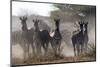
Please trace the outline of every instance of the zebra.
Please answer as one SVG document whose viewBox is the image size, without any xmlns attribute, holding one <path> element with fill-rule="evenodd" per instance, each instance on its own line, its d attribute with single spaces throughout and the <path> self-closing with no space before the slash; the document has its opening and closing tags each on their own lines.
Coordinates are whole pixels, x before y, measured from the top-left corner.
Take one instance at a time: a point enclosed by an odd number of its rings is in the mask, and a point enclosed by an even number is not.
<svg viewBox="0 0 100 67">
<path fill-rule="evenodd" d="M 40 55 L 41 51 L 41 47 L 43 47 L 45 52 L 45 56 L 48 50 L 48 45 L 50 40 L 50 36 L 48 31 L 46 30 L 41 30 L 43 31 L 40 30 L 38 25 L 40 20 L 36 19 L 35 21 L 33 18 L 33 22 L 35 27 L 35 33 L 34 31 L 35 38 L 35 42 L 37 51 Z"/>
<path fill-rule="evenodd" d="M 25 48 L 24 51 L 24 59 L 26 60 L 27 55 L 29 59 L 30 58 L 29 49 L 31 45 L 33 52 L 34 52 L 33 37 L 34 33 L 34 29 L 33 28 L 29 29 L 27 28 L 27 24 L 26 23 L 27 17 L 25 16 L 21 17 L 20 17 L 22 28 L 21 27 L 22 31 L 22 34 Z"/>
<path fill-rule="evenodd" d="M 83 53 L 84 41 L 84 23 L 82 22 L 78 22 L 78 23 L 80 26 L 80 31 L 77 33 L 71 36 L 73 37 L 71 38 L 74 50 L 74 56 L 76 56 L 80 54 L 82 51 Z"/>
<path fill-rule="evenodd" d="M 61 53 L 60 49 L 62 37 L 59 29 L 59 25 L 60 19 L 54 19 L 55 23 L 56 30 L 55 28 L 54 34 L 50 39 L 51 45 L 54 51 L 55 55 L 60 55 L 60 51 Z M 57 52 L 58 52 L 58 53 L 57 54 Z"/>
</svg>

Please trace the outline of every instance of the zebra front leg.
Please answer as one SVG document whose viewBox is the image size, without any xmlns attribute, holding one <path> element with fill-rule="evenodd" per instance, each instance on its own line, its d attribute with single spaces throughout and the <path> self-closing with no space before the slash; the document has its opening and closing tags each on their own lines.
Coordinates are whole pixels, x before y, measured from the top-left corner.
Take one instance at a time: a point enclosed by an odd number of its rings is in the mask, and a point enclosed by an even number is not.
<svg viewBox="0 0 100 67">
<path fill-rule="evenodd" d="M 77 56 L 75 46 L 74 48 L 74 56 Z"/>
<path fill-rule="evenodd" d="M 80 44 L 81 48 L 81 54 L 83 54 L 85 52 L 84 45 L 83 43 L 81 46 Z"/>
<path fill-rule="evenodd" d="M 32 48 L 32 58 L 35 54 L 35 45 L 33 44 L 31 44 Z"/>
<path fill-rule="evenodd" d="M 76 53 L 75 44 L 73 44 L 74 56 L 76 56 Z"/>
<path fill-rule="evenodd" d="M 56 51 L 57 49 L 55 48 L 57 48 L 54 42 L 51 43 L 53 50 L 55 57 L 57 52 Z"/>
<path fill-rule="evenodd" d="M 45 47 L 45 53 L 47 56 L 48 52 L 48 46 L 49 42 L 46 42 Z"/>
<path fill-rule="evenodd" d="M 30 50 L 29 47 L 30 49 L 30 44 L 27 44 L 27 47 L 28 59 L 30 58 Z"/>
<path fill-rule="evenodd" d="M 27 60 L 27 51 L 26 44 L 23 49 L 24 51 L 24 64 Z"/>
<path fill-rule="evenodd" d="M 86 43 L 86 53 L 88 53 L 88 45 Z"/>
<path fill-rule="evenodd" d="M 76 47 L 77 51 L 77 56 L 79 56 L 80 52 L 80 45 L 78 43 Z"/>
<path fill-rule="evenodd" d="M 36 55 L 37 53 L 37 58 L 39 58 L 41 54 L 41 46 L 38 42 L 36 45 L 37 52 Z"/>
<path fill-rule="evenodd" d="M 54 55 L 56 55 L 56 49 L 55 45 L 52 45 L 52 47 Z"/>
<path fill-rule="evenodd" d="M 24 59 L 23 59 L 25 63 L 26 59 L 26 52 L 24 48 L 24 54 L 23 52 Z"/>
<path fill-rule="evenodd" d="M 44 51 L 44 56 L 46 56 L 47 52 L 46 54 L 47 50 L 47 44 L 43 43 L 42 44 Z"/>
<path fill-rule="evenodd" d="M 60 55 L 61 51 L 60 47 L 61 45 L 61 40 L 58 45 L 58 55 Z"/>
<path fill-rule="evenodd" d="M 58 48 L 56 44 L 54 47 L 54 51 L 56 58 L 58 55 Z"/>
<path fill-rule="evenodd" d="M 88 49 L 87 51 L 88 47 L 86 42 L 84 45 L 84 50 L 87 54 L 88 53 Z"/>
</svg>

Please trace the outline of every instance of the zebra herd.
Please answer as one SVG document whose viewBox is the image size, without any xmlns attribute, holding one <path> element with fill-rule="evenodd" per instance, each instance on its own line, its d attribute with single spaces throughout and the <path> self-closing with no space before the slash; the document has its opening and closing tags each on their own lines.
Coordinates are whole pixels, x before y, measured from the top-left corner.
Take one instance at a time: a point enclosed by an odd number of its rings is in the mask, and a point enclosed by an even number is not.
<svg viewBox="0 0 100 67">
<path fill-rule="evenodd" d="M 61 51 L 60 49 L 62 38 L 59 28 L 60 23 L 60 19 L 56 18 L 58 19 L 54 19 L 56 29 L 53 31 L 55 32 L 53 36 L 51 37 L 48 31 L 46 30 L 42 30 L 42 31 L 40 30 L 38 25 L 40 21 L 39 19 L 33 19 L 33 22 L 35 29 L 31 28 L 33 29 L 28 29 L 27 27 L 26 20 L 27 22 L 27 17 L 23 16 L 24 17 L 20 17 L 22 27 L 21 30 L 22 28 L 22 33 L 24 37 L 24 42 L 27 44 L 23 45 L 27 48 L 24 49 L 24 59 L 27 58 L 25 57 L 30 55 L 29 52 L 29 47 L 31 46 L 34 53 L 35 46 L 36 46 L 37 53 L 41 54 L 41 47 L 43 47 L 45 53 L 43 54 L 46 55 L 48 51 L 49 42 L 50 43 L 52 47 L 55 54 L 56 55 L 60 55 Z M 76 56 L 83 52 L 87 50 L 88 36 L 88 32 L 87 30 L 88 26 L 88 22 L 79 22 L 80 27 L 80 31 L 77 33 L 73 35 L 72 36 L 72 40 L 71 38 L 74 50 L 74 56 Z M 34 46 L 33 44 L 34 42 L 35 44 Z"/>
</svg>

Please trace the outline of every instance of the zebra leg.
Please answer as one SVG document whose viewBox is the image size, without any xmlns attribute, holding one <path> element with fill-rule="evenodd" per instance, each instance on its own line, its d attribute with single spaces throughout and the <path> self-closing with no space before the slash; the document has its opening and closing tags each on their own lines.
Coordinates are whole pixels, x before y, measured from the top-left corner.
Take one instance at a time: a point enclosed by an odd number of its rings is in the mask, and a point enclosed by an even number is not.
<svg viewBox="0 0 100 67">
<path fill-rule="evenodd" d="M 81 49 L 81 53 L 82 55 L 85 51 L 85 44 L 82 44 L 80 45 Z"/>
<path fill-rule="evenodd" d="M 74 46 L 74 56 L 76 56 L 76 51 Z"/>
<path fill-rule="evenodd" d="M 54 49 L 55 56 L 57 56 L 57 52 L 58 46 L 57 48 L 56 40 L 53 45 Z"/>
<path fill-rule="evenodd" d="M 23 53 L 24 57 L 24 63 L 26 60 L 26 52 L 24 48 L 24 55 Z"/>
<path fill-rule="evenodd" d="M 41 53 L 41 44 L 39 43 L 36 44 L 37 48 L 37 53 L 39 57 Z"/>
<path fill-rule="evenodd" d="M 57 49 L 56 40 L 52 39 L 51 41 L 51 45 L 53 49 L 55 57 L 57 54 Z"/>
<path fill-rule="evenodd" d="M 76 53 L 75 44 L 73 44 L 74 52 L 74 56 L 76 56 Z"/>
<path fill-rule="evenodd" d="M 52 39 L 51 44 L 53 50 L 54 56 L 56 53 L 55 43 Z"/>
<path fill-rule="evenodd" d="M 80 55 L 83 51 L 82 52 L 83 47 L 82 49 L 82 44 L 80 44 L 79 47 L 79 53 Z"/>
<path fill-rule="evenodd" d="M 48 51 L 48 46 L 49 42 L 46 42 L 45 47 L 46 45 L 46 55 Z"/>
<path fill-rule="evenodd" d="M 46 43 L 42 43 L 42 46 L 44 50 L 44 54 L 46 57 L 46 52 L 47 48 L 46 47 Z"/>
<path fill-rule="evenodd" d="M 61 40 L 58 45 L 58 54 L 59 56 L 61 52 L 60 48 L 61 44 Z"/>
<path fill-rule="evenodd" d="M 83 50 L 84 48 L 83 44 L 79 44 L 79 54 L 83 54 Z"/>
<path fill-rule="evenodd" d="M 27 48 L 28 60 L 30 57 L 30 52 L 29 47 L 30 49 L 30 44 L 27 44 Z"/>
<path fill-rule="evenodd" d="M 84 50 L 85 47 L 84 46 L 86 45 L 82 44 L 81 47 L 81 53 L 84 53 L 85 49 Z"/>
<path fill-rule="evenodd" d="M 27 47 L 25 43 L 23 50 L 24 48 L 24 62 L 28 61 L 27 60 Z"/>
<path fill-rule="evenodd" d="M 85 52 L 88 53 L 87 48 L 88 48 L 87 43 L 85 43 Z"/>
<path fill-rule="evenodd" d="M 32 48 L 32 57 L 35 53 L 35 47 L 33 43 L 31 44 Z"/>
<path fill-rule="evenodd" d="M 86 42 L 86 53 L 88 53 L 88 46 Z"/>
<path fill-rule="evenodd" d="M 53 50 L 54 54 L 56 54 L 56 48 L 55 44 L 52 43 L 51 45 Z"/>
<path fill-rule="evenodd" d="M 54 50 L 53 41 L 51 39 L 50 44 L 51 42 L 51 46 L 54 52 Z"/>
<path fill-rule="evenodd" d="M 39 45 L 37 40 L 35 40 L 36 50 L 36 54 L 38 58 L 39 50 Z"/>
<path fill-rule="evenodd" d="M 79 56 L 80 52 L 80 45 L 78 43 L 76 47 L 77 51 L 77 56 Z"/>
</svg>

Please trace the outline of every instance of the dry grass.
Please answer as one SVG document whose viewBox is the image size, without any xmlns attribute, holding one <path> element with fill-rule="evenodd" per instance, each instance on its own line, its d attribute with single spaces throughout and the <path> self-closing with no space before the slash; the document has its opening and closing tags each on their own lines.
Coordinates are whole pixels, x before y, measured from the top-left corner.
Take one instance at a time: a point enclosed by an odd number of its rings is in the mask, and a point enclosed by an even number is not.
<svg viewBox="0 0 100 67">
<path fill-rule="evenodd" d="M 35 55 L 27 60 L 28 61 L 24 62 L 22 60 L 15 58 L 17 59 L 12 59 L 13 61 L 12 60 L 13 64 L 21 65 L 34 64 L 43 64 L 52 63 L 56 63 L 69 62 L 74 62 L 87 61 L 95 61 L 96 59 L 96 53 L 95 48 L 92 48 L 90 51 L 90 52 L 82 54 L 78 55 L 80 56 L 69 57 L 59 56 L 58 54 L 56 57 L 52 51 L 51 49 L 46 56 L 41 55 L 39 56 Z"/>
</svg>

